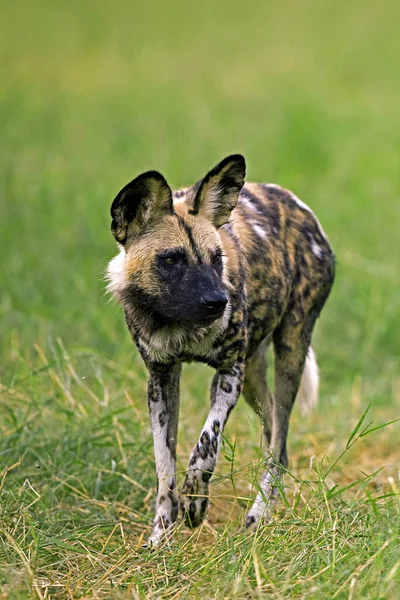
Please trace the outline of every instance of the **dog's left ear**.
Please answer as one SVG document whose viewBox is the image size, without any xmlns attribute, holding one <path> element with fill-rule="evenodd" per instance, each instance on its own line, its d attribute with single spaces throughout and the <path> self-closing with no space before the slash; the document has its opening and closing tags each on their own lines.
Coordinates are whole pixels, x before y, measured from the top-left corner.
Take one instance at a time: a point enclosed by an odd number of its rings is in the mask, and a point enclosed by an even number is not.
<svg viewBox="0 0 400 600">
<path fill-rule="evenodd" d="M 155 171 L 149 171 L 138 176 L 121 190 L 113 202 L 111 208 L 112 224 L 111 228 L 114 236 L 119 243 L 125 244 L 129 235 L 130 237 L 140 235 L 150 223 L 161 218 L 166 214 L 173 214 L 172 192 L 164 177 L 159 173 Z"/>
<path fill-rule="evenodd" d="M 217 165 L 198 183 L 196 192 L 190 212 L 193 216 L 197 214 L 207 217 L 218 228 L 225 224 L 229 219 L 231 211 L 235 208 L 238 200 L 239 194 L 244 183 L 246 168 L 245 160 L 242 155 L 236 154 L 227 157 Z"/>
</svg>

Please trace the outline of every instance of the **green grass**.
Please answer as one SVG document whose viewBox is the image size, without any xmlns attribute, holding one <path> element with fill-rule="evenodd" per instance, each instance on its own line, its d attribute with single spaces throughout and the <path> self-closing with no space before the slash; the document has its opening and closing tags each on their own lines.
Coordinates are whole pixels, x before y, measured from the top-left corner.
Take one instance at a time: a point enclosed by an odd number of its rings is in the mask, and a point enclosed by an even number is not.
<svg viewBox="0 0 400 600">
<path fill-rule="evenodd" d="M 400 7 L 395 1 L 259 2 L 220 1 L 154 2 L 2 2 L 0 46 L 0 245 L 0 598 L 314 598 L 399 598 L 400 592 L 399 423 L 360 436 L 370 421 L 372 428 L 400 417 L 400 293 L 399 289 L 400 225 L 400 97 L 398 26 Z M 146 373 L 126 331 L 120 310 L 104 296 L 103 271 L 116 250 L 109 230 L 109 206 L 118 189 L 142 170 L 157 168 L 175 186 L 192 183 L 227 154 L 241 151 L 247 158 L 249 179 L 277 182 L 292 189 L 316 211 L 339 258 L 337 280 L 314 337 L 322 375 L 320 407 L 305 421 L 295 408 L 289 443 L 290 471 L 285 477 L 278 509 L 271 523 L 249 535 L 241 531 L 246 506 L 256 493 L 261 461 L 259 424 L 241 400 L 227 427 L 225 447 L 211 488 L 212 504 L 208 521 L 193 533 L 181 527 L 170 545 L 152 552 L 137 550 L 151 525 L 155 488 L 152 442 L 146 411 Z M 207 388 L 211 370 L 192 364 L 183 375 L 178 467 L 181 475 L 207 412 Z M 373 402 L 358 431 L 356 427 L 369 403 Z"/>
</svg>

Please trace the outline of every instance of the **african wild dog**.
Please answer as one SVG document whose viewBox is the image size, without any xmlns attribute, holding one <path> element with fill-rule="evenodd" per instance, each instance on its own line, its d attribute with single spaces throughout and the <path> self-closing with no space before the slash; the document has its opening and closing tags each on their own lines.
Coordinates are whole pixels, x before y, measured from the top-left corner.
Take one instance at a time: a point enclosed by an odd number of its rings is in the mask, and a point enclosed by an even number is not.
<svg viewBox="0 0 400 600">
<path fill-rule="evenodd" d="M 112 231 L 120 247 L 120 254 L 111 261 L 108 268 L 109 288 L 124 308 L 127 325 L 149 372 L 148 402 L 153 435 L 158 486 L 155 521 L 149 543 L 157 543 L 177 520 L 179 504 L 176 482 L 176 448 L 179 400 L 179 381 L 182 362 L 201 361 L 217 369 L 211 384 L 211 402 L 209 414 L 189 461 L 187 473 L 179 499 L 184 518 L 190 527 L 198 526 L 205 517 L 208 504 L 208 485 L 215 466 L 225 424 L 242 391 L 246 400 L 261 417 L 267 446 L 266 467 L 259 493 L 246 518 L 246 525 L 251 526 L 270 513 L 265 498 L 272 504 L 276 491 L 274 483 L 288 463 L 286 445 L 290 412 L 299 389 L 312 402 L 317 399 L 318 371 L 310 343 L 314 325 L 329 294 L 334 278 L 334 256 L 323 231 L 312 211 L 289 191 L 275 185 L 244 183 L 245 161 L 241 155 L 232 155 L 222 161 L 194 186 L 173 192 L 162 175 L 155 171 L 143 173 L 124 187 L 111 204 Z M 275 389 L 273 395 L 268 392 L 266 374 L 266 350 L 271 341 L 275 352 Z"/>
</svg>

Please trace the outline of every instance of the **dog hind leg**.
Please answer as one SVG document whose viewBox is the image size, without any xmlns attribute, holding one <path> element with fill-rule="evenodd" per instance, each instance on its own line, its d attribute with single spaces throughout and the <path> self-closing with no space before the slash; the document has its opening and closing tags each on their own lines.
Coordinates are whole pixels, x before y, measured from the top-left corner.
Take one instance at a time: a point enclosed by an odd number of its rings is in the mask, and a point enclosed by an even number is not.
<svg viewBox="0 0 400 600">
<path fill-rule="evenodd" d="M 263 424 L 263 433 L 266 444 L 269 445 L 271 438 L 272 408 L 272 398 L 267 383 L 267 354 L 268 345 L 270 340 L 265 339 L 260 344 L 252 356 L 246 360 L 246 369 L 243 390 L 243 395 L 246 401 L 261 419 Z"/>
<path fill-rule="evenodd" d="M 283 469 L 287 467 L 288 463 L 286 444 L 291 411 L 299 388 L 309 346 L 316 315 L 307 315 L 300 320 L 296 314 L 287 314 L 273 335 L 275 359 L 275 387 L 272 406 L 272 420 L 271 437 L 266 459 L 266 469 L 262 478 L 259 492 L 246 518 L 245 524 L 247 528 L 258 522 L 261 517 L 270 518 L 270 509 L 275 502 L 277 491 L 277 484 Z"/>
</svg>

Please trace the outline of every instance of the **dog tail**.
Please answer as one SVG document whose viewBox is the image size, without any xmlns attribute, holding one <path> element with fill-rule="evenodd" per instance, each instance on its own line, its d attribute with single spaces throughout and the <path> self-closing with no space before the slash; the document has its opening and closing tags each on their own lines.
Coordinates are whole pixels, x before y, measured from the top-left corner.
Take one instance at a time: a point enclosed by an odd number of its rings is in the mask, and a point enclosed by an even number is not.
<svg viewBox="0 0 400 600">
<path fill-rule="evenodd" d="M 319 371 L 314 350 L 310 345 L 307 355 L 303 373 L 301 378 L 300 385 L 297 395 L 297 400 L 299 403 L 301 412 L 303 416 L 307 415 L 318 403 L 319 377 Z"/>
</svg>

